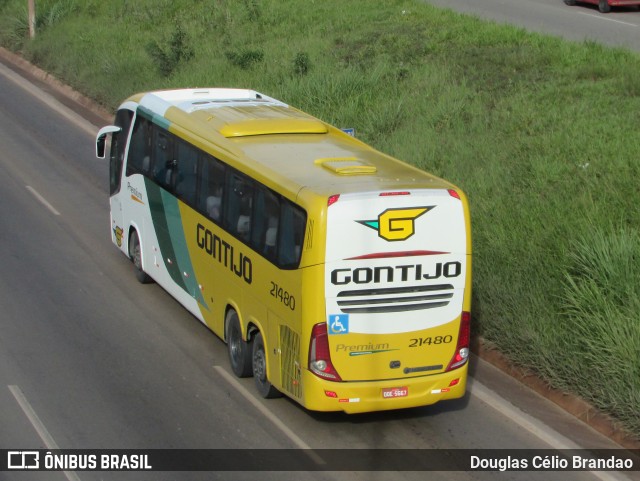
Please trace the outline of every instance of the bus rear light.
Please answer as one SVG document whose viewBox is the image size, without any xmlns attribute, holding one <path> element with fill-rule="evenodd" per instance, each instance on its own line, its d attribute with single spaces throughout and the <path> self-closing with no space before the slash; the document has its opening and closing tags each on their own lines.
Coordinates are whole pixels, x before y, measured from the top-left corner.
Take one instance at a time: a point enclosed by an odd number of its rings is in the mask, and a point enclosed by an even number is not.
<svg viewBox="0 0 640 481">
<path fill-rule="evenodd" d="M 449 192 L 450 196 L 455 198 L 459 200 L 461 199 L 460 195 L 456 190 L 452 189 L 448 189 L 448 194 Z"/>
<path fill-rule="evenodd" d="M 309 352 L 309 369 L 316 375 L 321 378 L 333 381 L 341 381 L 341 378 L 333 366 L 331 361 L 327 330 L 327 323 L 319 323 L 314 326 L 312 330 Z"/>
<path fill-rule="evenodd" d="M 378 195 L 381 196 L 391 196 L 406 195 L 410 195 L 410 192 L 408 191 L 398 191 L 396 192 L 383 192 Z"/>
<path fill-rule="evenodd" d="M 449 385 L 449 387 L 452 387 L 458 384 L 460 380 L 461 379 L 457 378 L 453 380 L 452 380 Z"/>
<path fill-rule="evenodd" d="M 329 391 L 325 390 L 325 395 L 330 398 L 336 398 L 338 397 L 337 393 L 333 392 L 334 391 Z"/>
<path fill-rule="evenodd" d="M 470 338 L 470 320 L 471 316 L 469 312 L 463 311 L 462 313 L 459 332 L 458 336 L 458 340 L 455 352 L 446 370 L 447 372 L 462 366 L 467 362 L 469 356 Z"/>
<path fill-rule="evenodd" d="M 337 202 L 340 196 L 339 194 L 329 196 L 327 205 L 328 207 L 330 206 Z"/>
</svg>

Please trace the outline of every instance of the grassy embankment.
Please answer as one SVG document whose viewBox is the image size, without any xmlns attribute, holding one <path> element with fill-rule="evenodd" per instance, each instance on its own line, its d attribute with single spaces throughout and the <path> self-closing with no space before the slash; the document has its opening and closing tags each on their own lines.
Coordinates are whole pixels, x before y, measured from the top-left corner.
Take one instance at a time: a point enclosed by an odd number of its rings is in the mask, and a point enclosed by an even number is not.
<svg viewBox="0 0 640 481">
<path fill-rule="evenodd" d="M 228 86 L 253 88 L 281 99 L 338 126 L 355 127 L 359 137 L 386 152 L 453 181 L 467 192 L 471 200 L 474 241 L 474 317 L 476 330 L 518 364 L 536 372 L 555 387 L 574 392 L 620 420 L 628 430 L 640 436 L 640 146 L 635 133 L 640 122 L 640 58 L 635 54 L 590 43 L 575 44 L 434 9 L 414 1 L 248 0 L 187 1 L 181 0 L 98 1 L 94 0 L 38 1 L 38 35 L 32 42 L 26 39 L 26 1 L 0 0 L 0 42 L 111 108 L 134 91 L 189 86 Z"/>
</svg>

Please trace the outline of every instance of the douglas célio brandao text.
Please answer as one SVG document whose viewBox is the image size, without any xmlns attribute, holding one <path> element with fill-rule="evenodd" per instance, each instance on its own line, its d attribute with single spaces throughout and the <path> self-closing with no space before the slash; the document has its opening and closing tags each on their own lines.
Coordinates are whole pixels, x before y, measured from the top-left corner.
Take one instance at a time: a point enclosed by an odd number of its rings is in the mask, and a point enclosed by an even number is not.
<svg viewBox="0 0 640 481">
<path fill-rule="evenodd" d="M 527 454 L 521 457 L 509 455 L 504 457 L 470 455 L 470 470 L 499 471 L 534 471 L 539 470 L 544 471 L 583 470 L 596 471 L 629 470 L 637 469 L 632 458 L 622 456 L 610 455 L 602 457 L 594 457 L 585 452 L 585 455 L 543 455 Z"/>
</svg>

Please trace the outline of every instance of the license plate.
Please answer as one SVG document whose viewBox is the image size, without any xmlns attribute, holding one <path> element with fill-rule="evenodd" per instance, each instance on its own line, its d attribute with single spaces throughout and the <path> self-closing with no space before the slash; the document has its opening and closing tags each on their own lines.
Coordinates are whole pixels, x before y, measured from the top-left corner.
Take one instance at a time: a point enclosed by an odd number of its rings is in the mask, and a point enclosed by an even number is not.
<svg viewBox="0 0 640 481">
<path fill-rule="evenodd" d="M 408 396 L 408 387 L 397 387 L 393 388 L 382 388 L 382 398 L 391 398 L 404 397 Z"/>
</svg>

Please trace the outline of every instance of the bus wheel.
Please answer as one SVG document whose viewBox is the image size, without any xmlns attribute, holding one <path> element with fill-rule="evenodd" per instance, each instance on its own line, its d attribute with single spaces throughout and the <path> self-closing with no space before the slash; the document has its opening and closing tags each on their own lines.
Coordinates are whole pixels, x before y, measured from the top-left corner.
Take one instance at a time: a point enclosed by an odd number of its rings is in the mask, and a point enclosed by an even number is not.
<svg viewBox="0 0 640 481">
<path fill-rule="evenodd" d="M 242 378 L 251 376 L 252 372 L 252 355 L 251 344 L 243 340 L 238 317 L 235 311 L 232 309 L 228 311 L 225 322 L 225 332 L 230 362 L 233 373 L 238 377 Z"/>
<path fill-rule="evenodd" d="M 272 385 L 267 378 L 266 361 L 266 356 L 262 334 L 258 333 L 253 341 L 253 350 L 252 360 L 254 381 L 259 394 L 264 398 L 273 398 L 280 397 L 281 393 L 275 388 Z"/>
<path fill-rule="evenodd" d="M 139 282 L 144 284 L 151 282 L 151 278 L 145 273 L 142 267 L 141 250 L 140 243 L 137 232 L 134 230 L 130 237 L 129 242 L 129 252 L 130 258 L 133 263 L 135 267 L 136 278 L 137 278 Z"/>
<path fill-rule="evenodd" d="M 608 0 L 599 0 L 599 11 L 602 13 L 608 13 L 611 11 L 611 7 L 608 2 Z"/>
</svg>

